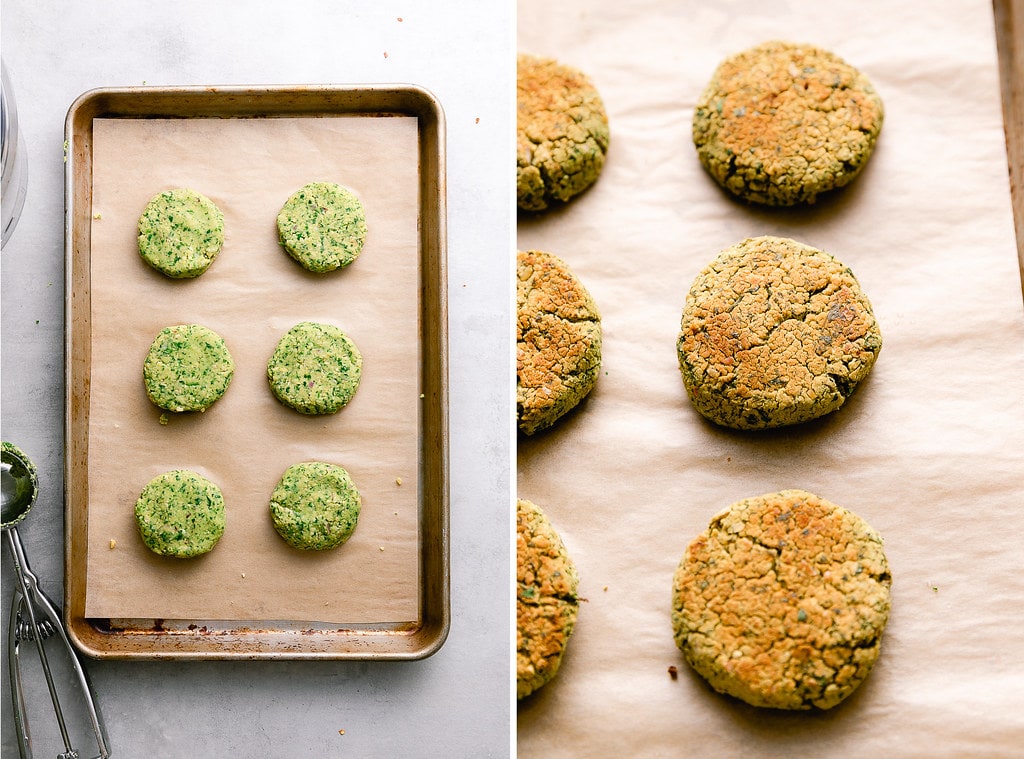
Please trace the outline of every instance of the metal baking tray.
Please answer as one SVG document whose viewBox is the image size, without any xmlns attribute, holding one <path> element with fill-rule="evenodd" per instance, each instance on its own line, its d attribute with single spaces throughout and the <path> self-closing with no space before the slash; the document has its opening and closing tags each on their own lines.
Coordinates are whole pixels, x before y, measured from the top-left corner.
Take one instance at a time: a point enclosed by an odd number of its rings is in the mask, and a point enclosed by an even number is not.
<svg viewBox="0 0 1024 759">
<path fill-rule="evenodd" d="M 65 573 L 64 613 L 71 639 L 84 654 L 99 658 L 134 659 L 333 659 L 396 660 L 425 658 L 440 649 L 449 630 L 449 530 L 445 126 L 442 107 L 430 93 L 414 85 L 248 87 L 244 86 L 104 88 L 83 93 L 69 108 L 65 126 L 65 254 L 66 258 Z M 399 623 L 339 625 L 299 620 L 219 621 L 191 619 L 110 619 L 85 617 L 90 486 L 88 469 L 91 377 L 91 296 L 92 144 L 94 119 L 323 117 L 335 115 L 377 117 L 413 116 L 418 123 L 418 248 L 420 341 L 419 380 L 423 395 L 419 424 L 418 557 L 418 617 Z"/>
</svg>

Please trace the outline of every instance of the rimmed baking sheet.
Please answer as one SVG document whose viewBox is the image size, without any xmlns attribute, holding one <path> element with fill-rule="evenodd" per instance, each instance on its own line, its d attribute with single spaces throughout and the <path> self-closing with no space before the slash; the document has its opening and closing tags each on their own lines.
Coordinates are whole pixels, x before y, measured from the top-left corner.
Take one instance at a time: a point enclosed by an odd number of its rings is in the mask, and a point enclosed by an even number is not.
<svg viewBox="0 0 1024 759">
<path fill-rule="evenodd" d="M 65 611 L 71 637 L 92 656 L 126 658 L 419 658 L 435 652 L 448 630 L 448 546 L 444 120 L 441 107 L 428 91 L 410 85 L 380 86 L 136 88 L 92 90 L 70 108 L 66 125 L 67 394 Z M 336 415 L 302 416 L 276 402 L 266 382 L 266 362 L 280 336 L 298 321 L 333 322 L 353 338 L 364 356 L 364 376 L 354 399 Z M 299 552 L 281 542 L 269 522 L 269 493 L 287 465 L 306 460 L 325 460 L 348 468 L 362 495 L 363 507 L 356 533 L 346 544 L 330 552 Z M 213 552 L 194 560 L 169 560 L 147 551 L 134 528 L 133 503 L 149 478 L 173 468 L 193 468 L 218 483 L 225 495 L 228 529 Z M 235 374 L 225 396 L 203 414 L 163 415 L 145 396 L 140 365 L 158 330 L 174 323 L 202 323 L 222 334 L 235 360 Z M 290 193 L 309 181 L 334 181 L 356 191 L 365 206 L 369 231 L 364 251 L 350 267 L 323 275 L 309 274 L 288 257 L 277 242 L 275 216 Z M 140 260 L 135 241 L 137 219 L 149 197 L 175 186 L 189 186 L 210 197 L 225 214 L 225 247 L 209 270 L 196 280 L 169 280 Z"/>
</svg>

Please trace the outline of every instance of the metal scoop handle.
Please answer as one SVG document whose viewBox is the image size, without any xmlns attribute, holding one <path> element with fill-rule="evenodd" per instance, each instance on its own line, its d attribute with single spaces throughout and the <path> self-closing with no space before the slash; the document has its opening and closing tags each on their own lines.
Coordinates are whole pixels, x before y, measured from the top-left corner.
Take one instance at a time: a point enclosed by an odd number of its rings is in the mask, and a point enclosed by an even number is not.
<svg viewBox="0 0 1024 759">
<path fill-rule="evenodd" d="M 19 583 L 13 598 L 8 639 L 8 649 L 14 716 L 21 756 L 25 759 L 32 759 L 31 739 L 21 672 L 20 654 L 23 645 L 34 645 L 41 664 L 65 748 L 56 759 L 79 759 L 80 753 L 71 746 L 70 737 L 44 646 L 44 641 L 56 636 L 64 646 L 75 673 L 75 680 L 87 710 L 99 752 L 93 759 L 106 759 L 110 756 L 103 724 L 85 672 L 67 635 L 56 607 L 39 587 L 38 579 L 29 568 L 25 552 L 16 528 L 4 529 L 4 536 L 11 552 Z"/>
</svg>

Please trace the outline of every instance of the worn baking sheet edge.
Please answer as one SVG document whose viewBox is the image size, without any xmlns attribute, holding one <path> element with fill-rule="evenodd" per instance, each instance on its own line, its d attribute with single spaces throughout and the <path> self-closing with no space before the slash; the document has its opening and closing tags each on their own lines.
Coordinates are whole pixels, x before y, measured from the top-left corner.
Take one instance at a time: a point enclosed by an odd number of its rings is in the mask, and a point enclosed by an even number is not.
<svg viewBox="0 0 1024 759">
<path fill-rule="evenodd" d="M 428 90 L 409 84 L 231 87 L 105 88 L 85 92 L 70 106 L 65 123 L 65 541 L 64 615 L 70 638 L 83 653 L 96 658 L 141 659 L 419 659 L 432 655 L 444 644 L 450 626 L 449 507 L 445 124 L 442 106 Z M 109 620 L 92 620 L 84 616 L 87 559 L 88 429 L 90 386 L 90 291 L 92 123 L 98 117 L 259 117 L 321 115 L 331 113 L 361 115 L 398 114 L 418 117 L 420 202 L 421 313 L 433 317 L 423 319 L 421 380 L 424 393 L 420 442 L 420 573 L 419 620 L 411 625 L 379 626 L 347 626 L 262 622 L 169 624 L 160 620 L 131 620 L 126 627 L 114 627 Z"/>
<path fill-rule="evenodd" d="M 1006 145 L 1018 256 L 1022 282 L 1022 295 L 1024 295 L 1024 0 L 993 0 Z"/>
</svg>

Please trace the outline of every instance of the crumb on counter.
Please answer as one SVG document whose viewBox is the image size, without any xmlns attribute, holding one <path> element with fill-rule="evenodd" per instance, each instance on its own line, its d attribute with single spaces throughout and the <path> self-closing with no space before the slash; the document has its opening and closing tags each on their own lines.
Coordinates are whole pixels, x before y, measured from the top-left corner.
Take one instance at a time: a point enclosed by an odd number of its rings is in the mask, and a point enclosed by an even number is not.
<svg viewBox="0 0 1024 759">
<path fill-rule="evenodd" d="M 395 481 L 395 482 L 397 486 L 401 486 L 402 485 L 402 481 L 401 477 L 397 477 Z"/>
<path fill-rule="evenodd" d="M 117 545 L 117 541 L 113 538 L 112 537 L 109 541 L 109 549 L 111 550 L 115 549 Z"/>
</svg>

